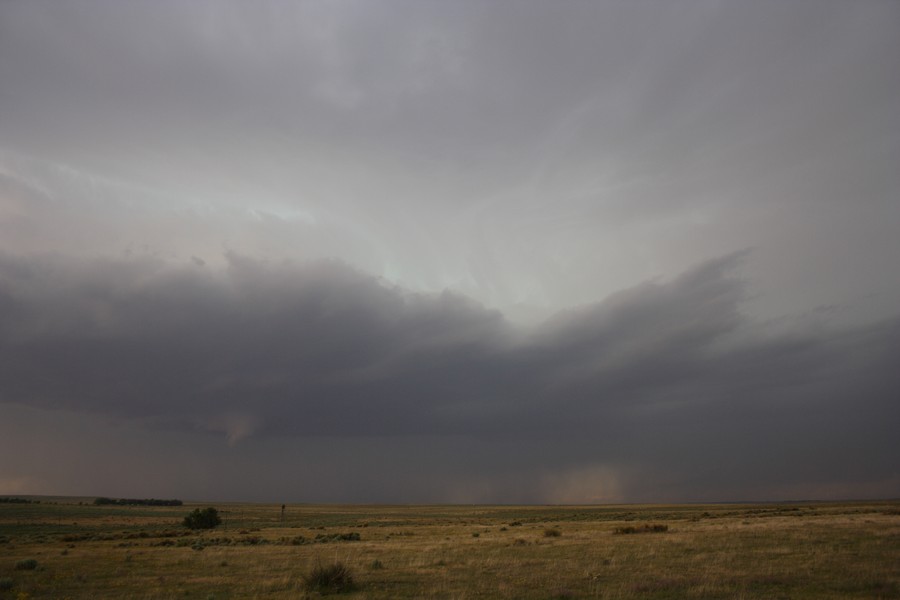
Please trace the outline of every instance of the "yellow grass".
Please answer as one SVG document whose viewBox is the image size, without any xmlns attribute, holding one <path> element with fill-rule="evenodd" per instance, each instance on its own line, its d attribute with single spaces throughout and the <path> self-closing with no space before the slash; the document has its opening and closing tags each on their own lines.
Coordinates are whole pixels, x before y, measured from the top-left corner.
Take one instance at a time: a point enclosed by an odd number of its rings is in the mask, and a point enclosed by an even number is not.
<svg viewBox="0 0 900 600">
<path fill-rule="evenodd" d="M 340 598 L 504 599 L 591 598 L 618 599 L 711 598 L 900 598 L 900 502 L 763 505 L 526 507 L 498 506 L 288 506 L 282 523 L 280 505 L 214 504 L 228 521 L 214 531 L 190 532 L 179 526 L 181 518 L 200 504 L 159 508 L 77 505 L 60 500 L 20 505 L 0 504 L 0 598 L 293 598 L 318 597 L 305 589 L 302 576 L 316 566 L 340 561 L 351 568 L 358 588 Z M 16 570 L 16 562 L 32 557 L 39 562 L 36 571 Z M 331 535 L 358 533 L 359 541 L 334 541 Z M 668 525 L 667 532 L 643 531 L 647 524 Z M 617 536 L 615 529 L 631 525 L 639 532 Z M 558 538 L 546 535 L 548 528 L 562 532 Z"/>
</svg>

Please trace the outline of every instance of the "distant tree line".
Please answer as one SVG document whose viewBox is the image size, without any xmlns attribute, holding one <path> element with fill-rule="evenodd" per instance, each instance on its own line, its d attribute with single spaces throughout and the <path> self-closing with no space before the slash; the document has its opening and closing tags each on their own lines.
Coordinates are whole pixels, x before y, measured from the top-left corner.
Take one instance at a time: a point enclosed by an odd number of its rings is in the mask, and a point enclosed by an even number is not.
<svg viewBox="0 0 900 600">
<path fill-rule="evenodd" d="M 11 497 L 0 497 L 0 503 L 30 504 L 33 503 L 37 504 L 41 502 L 38 500 L 31 500 L 23 498 Z"/>
<path fill-rule="evenodd" d="M 99 497 L 94 500 L 95 505 L 137 506 L 180 506 L 184 503 L 180 500 L 174 499 L 169 500 L 157 499 L 132 499 L 122 498 L 118 499 L 103 497 Z"/>
</svg>

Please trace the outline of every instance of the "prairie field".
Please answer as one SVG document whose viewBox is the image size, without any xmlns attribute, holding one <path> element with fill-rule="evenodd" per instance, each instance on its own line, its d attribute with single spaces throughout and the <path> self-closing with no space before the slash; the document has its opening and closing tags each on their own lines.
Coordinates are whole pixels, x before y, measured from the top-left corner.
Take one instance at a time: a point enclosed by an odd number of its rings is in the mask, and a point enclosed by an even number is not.
<svg viewBox="0 0 900 600">
<path fill-rule="evenodd" d="M 548 599 L 557 598 L 654 599 L 679 598 L 798 599 L 900 598 L 900 501 L 827 503 L 555 506 L 433 506 L 287 505 L 283 514 L 281 504 L 186 503 L 182 506 L 95 506 L 92 498 L 40 498 L 28 503 L 0 503 L 0 600 L 58 598 L 202 598 L 313 598 L 334 593 L 335 597 L 363 599 Z M 352 578 L 352 585 L 341 591 L 309 584 L 311 572 L 340 563 Z M 188 530 L 181 521 L 192 509 L 215 506 L 224 522 L 212 530 Z"/>
</svg>

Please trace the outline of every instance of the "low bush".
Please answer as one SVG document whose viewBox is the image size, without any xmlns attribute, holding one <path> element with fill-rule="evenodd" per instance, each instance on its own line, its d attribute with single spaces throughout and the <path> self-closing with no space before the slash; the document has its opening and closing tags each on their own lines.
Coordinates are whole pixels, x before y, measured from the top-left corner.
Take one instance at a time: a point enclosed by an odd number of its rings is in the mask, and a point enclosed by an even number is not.
<svg viewBox="0 0 900 600">
<path fill-rule="evenodd" d="M 0 591 L 6 591 L 11 590 L 14 586 L 14 582 L 12 578 L 6 577 L 0 577 Z"/>
<path fill-rule="evenodd" d="M 220 524 L 221 520 L 216 509 L 212 507 L 204 509 L 195 509 L 184 518 L 183 525 L 190 529 L 210 529 L 214 528 Z"/>
<path fill-rule="evenodd" d="M 16 562 L 15 567 L 16 570 L 34 570 L 37 568 L 38 564 L 37 560 L 33 559 L 25 559 Z"/>
<path fill-rule="evenodd" d="M 308 591 L 318 592 L 322 594 L 347 592 L 355 589 L 352 573 L 349 568 L 340 562 L 336 562 L 330 565 L 324 566 L 320 564 L 315 567 L 311 572 L 303 576 L 304 583 Z"/>
<path fill-rule="evenodd" d="M 544 530 L 544 536 L 547 537 L 560 537 L 562 534 L 560 530 L 553 528 L 549 528 Z"/>
</svg>

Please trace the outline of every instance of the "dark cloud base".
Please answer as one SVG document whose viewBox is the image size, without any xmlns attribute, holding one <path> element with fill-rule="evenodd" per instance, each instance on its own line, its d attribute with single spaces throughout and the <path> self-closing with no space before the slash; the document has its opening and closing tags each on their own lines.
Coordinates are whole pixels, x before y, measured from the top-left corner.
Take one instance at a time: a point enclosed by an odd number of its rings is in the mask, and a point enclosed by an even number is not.
<svg viewBox="0 0 900 600">
<path fill-rule="evenodd" d="M 456 294 L 416 295 L 338 262 L 274 263 L 230 255 L 224 272 L 197 265 L 179 268 L 154 260 L 114 261 L 7 255 L 0 257 L 0 405 L 6 415 L 4 446 L 57 436 L 56 445 L 74 444 L 103 463 L 101 447 L 131 439 L 123 452 L 144 469 L 169 475 L 148 478 L 171 494 L 267 499 L 286 494 L 298 500 L 395 501 L 499 501 L 708 500 L 809 496 L 898 495 L 900 377 L 893 363 L 900 354 L 900 318 L 853 329 L 834 330 L 821 320 L 801 318 L 773 323 L 755 323 L 740 311 L 746 284 L 735 274 L 744 252 L 706 262 L 668 281 L 652 281 L 618 293 L 601 302 L 564 311 L 534 329 L 515 328 L 498 313 Z M 250 487 L 189 477 L 196 465 L 212 465 L 226 457 L 238 462 L 237 477 L 256 482 Z M 122 494 L 141 483 L 126 478 L 104 482 Z M 79 440 L 86 428 L 104 429 L 107 442 Z M 289 486 L 275 474 L 297 473 Z M 6 473 L 28 472 L 6 461 Z M 166 439 L 165 449 L 144 453 Z M 316 480 L 314 491 L 301 482 Z"/>
</svg>

